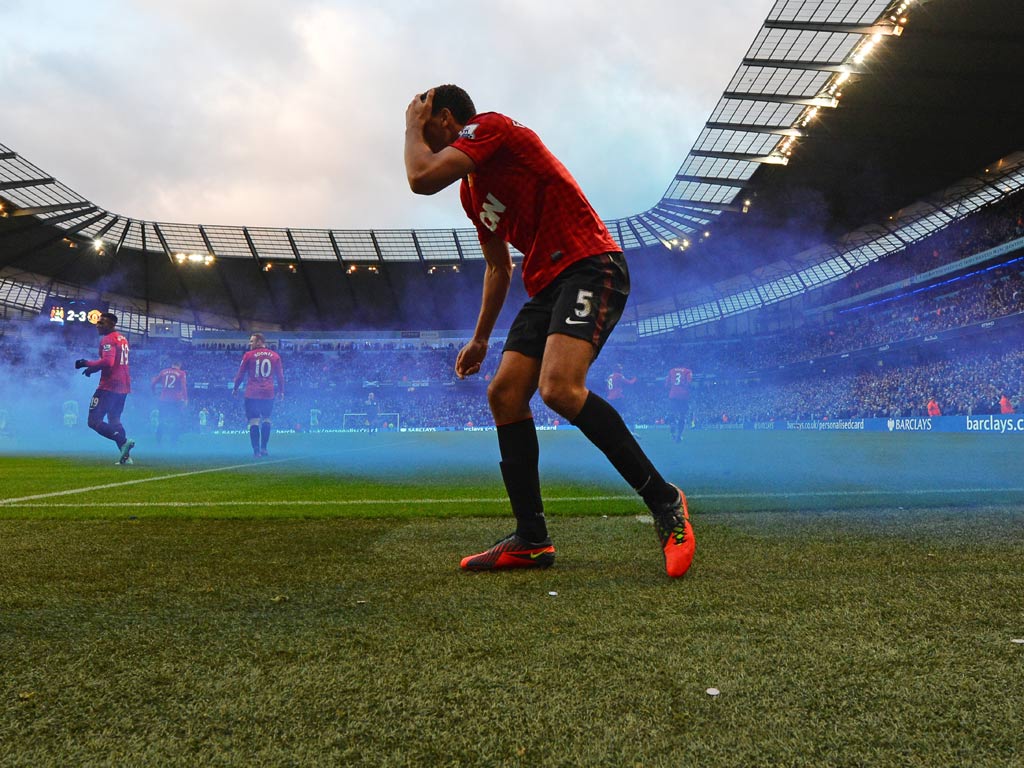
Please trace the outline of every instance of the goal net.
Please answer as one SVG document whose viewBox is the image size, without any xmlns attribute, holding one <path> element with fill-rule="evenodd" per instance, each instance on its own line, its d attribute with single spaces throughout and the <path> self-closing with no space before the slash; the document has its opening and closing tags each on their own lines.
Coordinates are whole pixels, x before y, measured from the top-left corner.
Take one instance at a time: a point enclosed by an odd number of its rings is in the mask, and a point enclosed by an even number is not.
<svg viewBox="0 0 1024 768">
<path fill-rule="evenodd" d="M 349 431 L 398 431 L 400 427 L 400 412 L 381 412 L 371 417 L 368 413 L 344 413 L 342 429 Z"/>
</svg>

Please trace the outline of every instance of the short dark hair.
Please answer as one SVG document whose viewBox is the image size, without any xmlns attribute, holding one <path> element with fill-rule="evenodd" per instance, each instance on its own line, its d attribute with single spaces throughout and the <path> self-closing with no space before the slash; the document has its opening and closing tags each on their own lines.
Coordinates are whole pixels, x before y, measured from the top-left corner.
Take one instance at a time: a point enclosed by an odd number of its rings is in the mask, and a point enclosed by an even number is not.
<svg viewBox="0 0 1024 768">
<path fill-rule="evenodd" d="M 104 312 L 99 316 L 103 319 L 109 320 L 112 324 L 116 325 L 118 322 L 118 317 L 114 314 L 110 312 Z"/>
<path fill-rule="evenodd" d="M 432 115 L 437 115 L 443 108 L 448 108 L 459 123 L 466 124 L 477 112 L 472 100 L 466 91 L 457 85 L 449 84 L 435 86 L 434 91 L 432 110 Z"/>
</svg>

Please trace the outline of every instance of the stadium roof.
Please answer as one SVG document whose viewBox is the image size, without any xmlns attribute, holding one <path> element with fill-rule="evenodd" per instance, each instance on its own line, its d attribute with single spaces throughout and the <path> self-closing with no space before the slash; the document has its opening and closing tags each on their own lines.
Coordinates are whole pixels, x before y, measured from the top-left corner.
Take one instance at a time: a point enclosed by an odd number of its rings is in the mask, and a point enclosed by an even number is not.
<svg viewBox="0 0 1024 768">
<path fill-rule="evenodd" d="M 772 266 L 767 278 L 806 288 L 797 275 L 808 266 L 802 259 L 784 266 L 796 254 L 888 216 L 1020 149 L 1020 100 L 1016 98 L 1024 40 L 1024 18 L 1017 0 L 778 0 L 661 200 L 646 212 L 606 222 L 622 249 L 639 254 L 631 264 L 672 278 L 642 281 L 640 300 L 663 297 L 671 284 L 698 286 L 714 299 L 724 295 L 718 281 Z M 195 324 L 246 326 L 254 321 L 295 327 L 318 315 L 327 324 L 345 323 L 345 313 L 358 308 L 358 290 L 347 286 L 354 299 L 332 315 L 326 276 L 336 284 L 361 269 L 458 267 L 483 259 L 473 229 L 367 230 L 278 229 L 142 221 L 102 209 L 0 144 L 0 201 L 5 201 L 6 218 L 0 220 L 0 267 L 14 266 L 72 284 L 104 287 L 115 267 L 129 258 L 145 262 L 143 288 L 148 313 L 151 301 L 185 309 Z M 276 298 L 262 275 L 275 269 L 297 275 L 303 286 Z M 109 257 L 106 263 L 59 256 L 56 250 L 92 241 Z M 254 295 L 269 294 L 264 316 L 227 283 L 252 282 Z M 233 264 L 201 286 L 185 274 L 206 265 Z M 674 307 L 692 303 L 699 290 L 688 298 L 672 297 Z M 843 260 L 845 273 L 863 262 Z M 949 220 L 937 216 L 929 225 L 944 226 Z"/>
</svg>

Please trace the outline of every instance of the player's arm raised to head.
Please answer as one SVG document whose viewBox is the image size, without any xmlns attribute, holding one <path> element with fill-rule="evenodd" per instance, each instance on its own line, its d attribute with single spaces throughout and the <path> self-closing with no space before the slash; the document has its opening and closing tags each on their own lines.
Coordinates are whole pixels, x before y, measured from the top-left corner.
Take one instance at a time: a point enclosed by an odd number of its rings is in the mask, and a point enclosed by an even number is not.
<svg viewBox="0 0 1024 768">
<path fill-rule="evenodd" d="M 449 145 L 437 153 L 433 153 L 422 138 L 407 134 L 406 139 L 405 158 L 408 181 L 411 189 L 415 194 L 432 195 L 438 192 L 471 173 L 475 170 L 475 163 L 471 158 L 460 150 Z"/>
<path fill-rule="evenodd" d="M 408 181 L 412 191 L 417 194 L 432 195 L 475 170 L 475 163 L 464 153 L 450 146 L 450 141 L 446 142 L 444 148 L 435 153 L 427 141 L 425 133 L 428 124 L 432 118 L 433 106 L 433 90 L 414 97 L 406 109 L 406 126 L 404 155 Z M 443 141 L 440 134 L 437 141 Z"/>
</svg>

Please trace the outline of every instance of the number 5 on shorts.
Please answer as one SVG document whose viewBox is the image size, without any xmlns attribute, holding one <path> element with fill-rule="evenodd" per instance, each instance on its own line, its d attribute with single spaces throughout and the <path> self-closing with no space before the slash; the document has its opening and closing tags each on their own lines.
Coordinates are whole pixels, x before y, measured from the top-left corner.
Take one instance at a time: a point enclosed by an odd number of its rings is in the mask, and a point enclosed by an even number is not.
<svg viewBox="0 0 1024 768">
<path fill-rule="evenodd" d="M 580 318 L 586 318 L 591 314 L 592 306 L 593 291 L 580 289 L 577 294 L 576 305 L 574 309 L 575 315 Z"/>
</svg>

